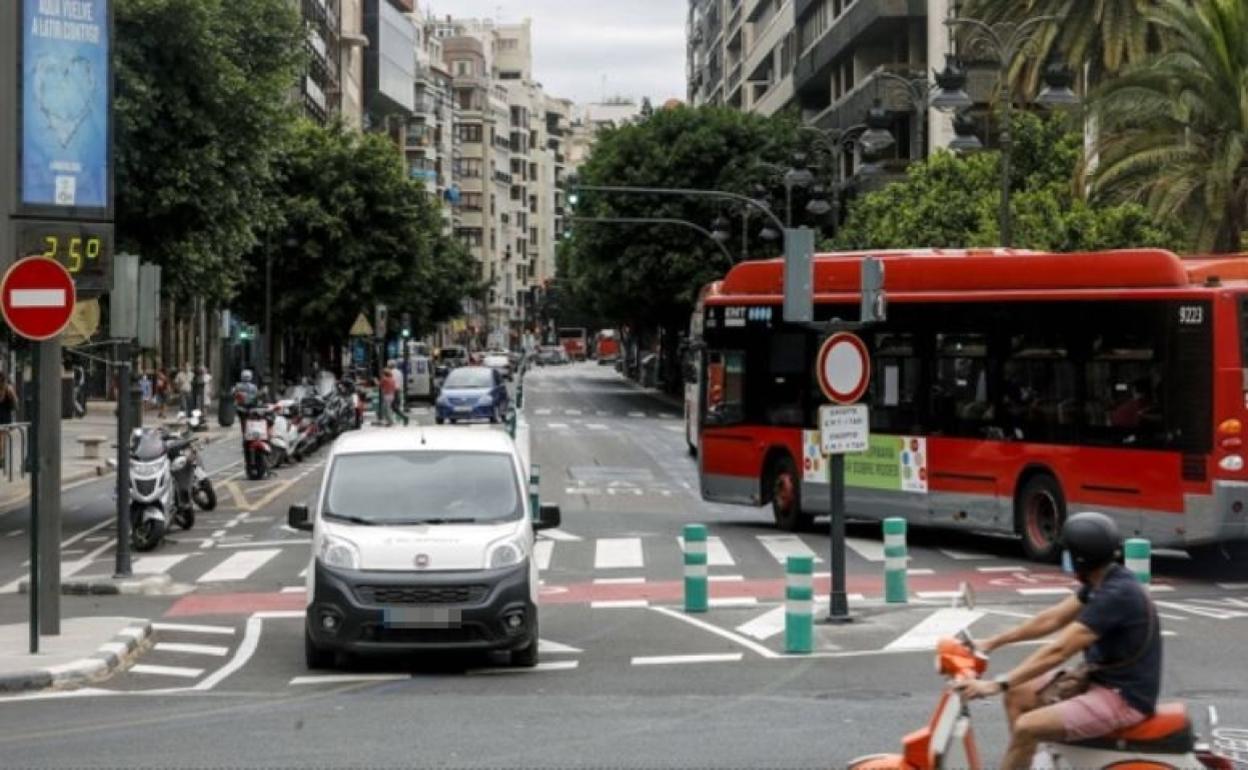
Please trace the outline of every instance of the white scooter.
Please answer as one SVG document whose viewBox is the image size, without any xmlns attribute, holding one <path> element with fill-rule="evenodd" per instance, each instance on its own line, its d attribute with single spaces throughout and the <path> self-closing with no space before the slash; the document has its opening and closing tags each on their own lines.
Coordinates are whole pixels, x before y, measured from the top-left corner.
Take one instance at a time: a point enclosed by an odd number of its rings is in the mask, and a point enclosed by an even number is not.
<svg viewBox="0 0 1248 770">
<path fill-rule="evenodd" d="M 1234 770 L 1231 761 L 1214 753 L 1207 745 L 1198 741 L 1184 703 L 1164 703 L 1158 705 L 1155 715 L 1142 723 L 1101 738 L 1079 742 L 1042 744 L 1033 763 L 1035 770 L 1106 770 L 1113 768 L 1136 770 Z M 929 724 L 903 738 L 902 755 L 880 754 L 855 759 L 848 764 L 848 770 L 980 770 L 984 767 L 972 729 L 970 708 L 951 688 L 944 688 Z M 976 650 L 970 637 L 964 632 L 955 639 L 942 639 L 937 646 L 936 665 L 938 673 L 953 681 L 980 677 L 987 669 L 988 657 Z M 962 595 L 967 606 L 973 604 L 968 587 L 963 587 Z"/>
<path fill-rule="evenodd" d="M 170 460 L 166 448 L 164 434 L 158 429 L 135 429 L 131 442 L 130 471 L 130 516 L 131 542 L 134 549 L 141 552 L 150 551 L 158 546 L 167 532 L 171 517 L 173 504 L 173 480 Z"/>
</svg>

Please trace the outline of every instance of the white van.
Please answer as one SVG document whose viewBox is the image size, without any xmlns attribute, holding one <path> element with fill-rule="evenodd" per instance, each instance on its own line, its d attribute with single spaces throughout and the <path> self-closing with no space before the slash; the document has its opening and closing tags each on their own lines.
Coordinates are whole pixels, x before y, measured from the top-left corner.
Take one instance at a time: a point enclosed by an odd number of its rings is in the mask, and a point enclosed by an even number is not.
<svg viewBox="0 0 1248 770">
<path fill-rule="evenodd" d="M 414 355 L 409 358 L 410 369 L 405 378 L 406 395 L 408 399 L 416 399 L 420 398 L 432 400 L 435 396 L 434 375 L 432 362 L 428 357 Z"/>
<path fill-rule="evenodd" d="M 304 504 L 289 508 L 289 526 L 313 533 L 311 562 L 307 575 L 305 650 L 308 668 L 330 668 L 337 653 L 367 654 L 452 649 L 509 650 L 512 665 L 531 666 L 537 664 L 539 575 L 533 553 L 535 530 L 559 526 L 559 507 L 547 504 L 532 512 L 523 464 L 512 439 L 500 431 L 452 427 L 414 428 L 346 434 L 335 443 L 326 467 L 314 513 Z"/>
</svg>

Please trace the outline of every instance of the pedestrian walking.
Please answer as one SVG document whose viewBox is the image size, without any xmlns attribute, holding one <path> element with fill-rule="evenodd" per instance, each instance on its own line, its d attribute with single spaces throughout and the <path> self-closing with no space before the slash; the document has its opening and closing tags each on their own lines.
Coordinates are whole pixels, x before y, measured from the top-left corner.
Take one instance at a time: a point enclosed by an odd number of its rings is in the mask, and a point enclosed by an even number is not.
<svg viewBox="0 0 1248 770">
<path fill-rule="evenodd" d="M 165 406 L 169 398 L 170 384 L 169 379 L 166 373 L 163 369 L 158 367 L 150 374 L 153 381 L 153 396 L 157 411 L 158 418 L 163 419 L 165 416 Z"/>
<path fill-rule="evenodd" d="M 390 412 L 397 390 L 397 383 L 392 369 L 387 365 L 382 372 L 379 384 L 379 422 L 387 427 L 393 426 L 393 420 Z"/>
<path fill-rule="evenodd" d="M 155 404 L 155 394 L 154 390 L 155 386 L 154 380 L 150 372 L 140 374 L 139 380 L 142 400 L 145 410 L 152 408 Z M 75 373 L 79 369 L 76 366 Z"/>
<path fill-rule="evenodd" d="M 202 409 L 204 398 L 204 387 L 203 376 L 204 368 L 202 364 L 194 369 L 192 379 L 192 391 L 191 410 Z M 191 411 L 187 411 L 188 417 Z"/>
<path fill-rule="evenodd" d="M 208 404 L 211 403 L 213 391 L 212 389 L 213 377 L 209 369 L 205 366 L 200 365 L 202 384 L 200 409 L 207 414 L 208 410 Z"/>
<path fill-rule="evenodd" d="M 8 425 L 15 422 L 18 404 L 17 394 L 9 381 L 6 373 L 0 372 L 0 425 Z M 8 434 L 0 442 L 0 468 L 5 468 L 8 459 L 6 447 L 10 443 Z"/>
<path fill-rule="evenodd" d="M 189 416 L 192 406 L 192 398 L 193 376 L 189 362 L 185 362 L 175 377 L 174 386 L 179 397 L 182 411 Z"/>
<path fill-rule="evenodd" d="M 391 407 L 394 413 L 403 423 L 406 428 L 410 421 L 405 409 L 404 399 L 405 391 L 405 376 L 403 370 L 394 360 L 389 363 L 389 369 L 395 381 L 396 387 Z"/>
</svg>

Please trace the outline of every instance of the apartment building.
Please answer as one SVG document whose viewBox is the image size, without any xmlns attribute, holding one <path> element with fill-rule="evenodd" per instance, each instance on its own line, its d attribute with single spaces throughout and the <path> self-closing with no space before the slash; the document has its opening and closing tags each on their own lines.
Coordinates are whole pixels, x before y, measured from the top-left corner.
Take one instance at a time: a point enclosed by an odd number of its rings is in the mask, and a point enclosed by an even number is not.
<svg viewBox="0 0 1248 770">
<path fill-rule="evenodd" d="M 924 78 L 943 68 L 952 44 L 944 22 L 950 13 L 950 0 L 690 0 L 688 18 L 688 99 L 692 105 L 722 105 L 769 115 L 782 110 L 797 110 L 806 122 L 823 129 L 844 129 L 861 123 L 876 101 L 885 109 L 896 143 L 884 161 L 900 167 L 910 159 L 923 157 L 934 147 L 947 146 L 954 137 L 950 114 L 922 108 L 922 91 L 911 92 L 895 81 L 878 76 L 885 71 L 909 78 Z M 968 91 L 979 100 L 988 100 L 995 73 L 972 72 Z"/>
<path fill-rule="evenodd" d="M 307 66 L 296 89 L 297 98 L 307 116 L 315 121 L 323 123 L 340 112 L 342 89 L 342 8 L 339 0 L 300 0 L 299 9 L 307 30 L 306 46 Z M 348 5 L 355 5 L 359 0 L 340 0 Z"/>
</svg>

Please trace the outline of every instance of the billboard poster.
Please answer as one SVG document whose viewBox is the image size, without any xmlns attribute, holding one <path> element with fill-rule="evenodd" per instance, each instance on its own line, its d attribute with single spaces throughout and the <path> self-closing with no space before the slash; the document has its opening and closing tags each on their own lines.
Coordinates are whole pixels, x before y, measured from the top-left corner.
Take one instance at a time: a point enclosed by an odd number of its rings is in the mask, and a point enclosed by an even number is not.
<svg viewBox="0 0 1248 770">
<path fill-rule="evenodd" d="M 916 493 L 926 493 L 928 489 L 928 458 L 925 438 L 916 437 L 870 434 L 867 453 L 845 456 L 846 485 L 853 487 Z"/>
<path fill-rule="evenodd" d="M 20 201 L 22 205 L 109 209 L 110 137 L 109 112 L 110 79 L 109 0 L 18 0 L 23 6 L 21 62 L 22 100 Z"/>
</svg>

